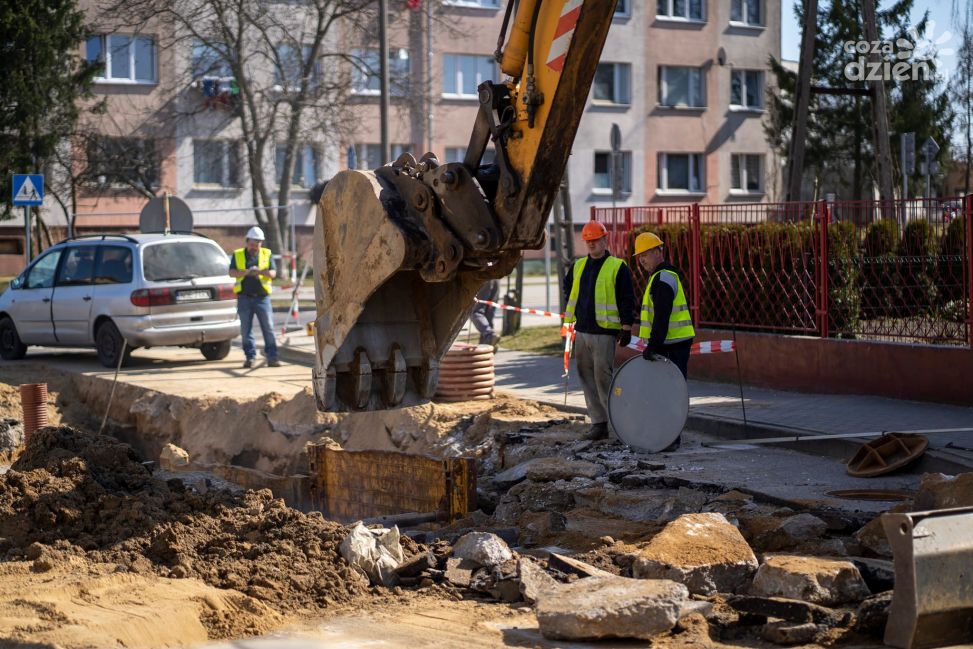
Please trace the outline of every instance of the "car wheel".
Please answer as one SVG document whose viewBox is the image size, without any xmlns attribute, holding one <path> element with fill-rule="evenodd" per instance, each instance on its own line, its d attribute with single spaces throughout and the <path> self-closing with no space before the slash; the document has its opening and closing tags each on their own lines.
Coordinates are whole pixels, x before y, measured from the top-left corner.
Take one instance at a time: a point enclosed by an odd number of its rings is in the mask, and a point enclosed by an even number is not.
<svg viewBox="0 0 973 649">
<path fill-rule="evenodd" d="M 231 341 L 229 340 L 211 343 L 204 343 L 200 346 L 200 350 L 203 356 L 208 360 L 215 361 L 224 359 L 229 353 L 231 349 Z"/>
<path fill-rule="evenodd" d="M 24 358 L 26 353 L 27 347 L 20 339 L 13 321 L 9 318 L 4 318 L 0 323 L 0 356 L 5 360 L 16 360 Z"/>
<path fill-rule="evenodd" d="M 117 328 L 111 321 L 105 321 L 97 330 L 95 339 L 97 356 L 99 361 L 103 366 L 111 368 L 118 366 L 119 362 L 119 356 L 122 352 L 124 340 Z M 131 348 L 126 343 L 125 348 L 124 357 L 121 364 L 124 365 L 127 361 L 131 352 Z"/>
</svg>

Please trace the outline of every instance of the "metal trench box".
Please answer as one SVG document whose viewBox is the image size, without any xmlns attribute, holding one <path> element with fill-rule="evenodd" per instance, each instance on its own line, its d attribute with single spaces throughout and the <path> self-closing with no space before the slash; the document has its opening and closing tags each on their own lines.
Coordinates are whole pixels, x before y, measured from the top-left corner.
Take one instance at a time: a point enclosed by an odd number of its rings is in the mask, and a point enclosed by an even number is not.
<svg viewBox="0 0 973 649">
<path fill-rule="evenodd" d="M 438 520 L 453 521 L 476 508 L 476 460 L 469 458 L 440 459 L 426 456 L 386 451 L 347 451 L 324 445 L 311 444 L 307 447 L 311 479 L 311 505 L 330 519 L 343 522 L 409 513 L 436 514 Z"/>
</svg>

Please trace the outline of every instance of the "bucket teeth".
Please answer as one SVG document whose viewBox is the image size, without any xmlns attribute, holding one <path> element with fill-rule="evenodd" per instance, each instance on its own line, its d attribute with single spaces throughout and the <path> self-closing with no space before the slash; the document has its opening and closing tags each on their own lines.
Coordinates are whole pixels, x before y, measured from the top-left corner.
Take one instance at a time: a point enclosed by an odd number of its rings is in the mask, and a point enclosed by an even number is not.
<svg viewBox="0 0 973 649">
<path fill-rule="evenodd" d="M 383 377 L 383 389 L 382 394 L 385 405 L 391 407 L 399 405 L 402 401 L 405 395 L 408 377 L 406 360 L 397 342 L 392 347 Z"/>
<path fill-rule="evenodd" d="M 355 352 L 352 361 L 349 365 L 349 369 L 338 374 L 337 389 L 342 400 L 354 409 L 363 409 L 368 406 L 372 387 L 372 365 L 364 348 L 358 348 Z"/>
</svg>

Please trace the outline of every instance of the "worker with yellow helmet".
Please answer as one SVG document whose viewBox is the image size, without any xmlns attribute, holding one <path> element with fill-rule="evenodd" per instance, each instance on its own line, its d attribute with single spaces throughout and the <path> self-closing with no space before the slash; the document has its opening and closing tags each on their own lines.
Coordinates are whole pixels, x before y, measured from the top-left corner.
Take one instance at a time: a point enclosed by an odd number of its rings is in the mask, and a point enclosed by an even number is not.
<svg viewBox="0 0 973 649">
<path fill-rule="evenodd" d="M 593 440 L 609 437 L 608 402 L 616 345 L 627 346 L 631 340 L 635 311 L 635 294 L 630 270 L 622 259 L 612 256 L 607 249 L 607 229 L 601 222 L 590 221 L 582 228 L 582 236 L 589 254 L 577 260 L 564 277 L 565 322 L 576 324 L 575 357 L 579 378 L 582 384 L 589 417 L 592 425 L 585 437 Z"/>
</svg>

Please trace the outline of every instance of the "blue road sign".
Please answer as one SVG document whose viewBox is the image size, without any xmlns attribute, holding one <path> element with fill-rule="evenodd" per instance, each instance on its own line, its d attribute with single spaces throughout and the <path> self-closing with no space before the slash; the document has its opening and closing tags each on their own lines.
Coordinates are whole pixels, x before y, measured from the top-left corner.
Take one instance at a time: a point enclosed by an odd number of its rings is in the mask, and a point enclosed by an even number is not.
<svg viewBox="0 0 973 649">
<path fill-rule="evenodd" d="M 12 204 L 15 206 L 39 206 L 43 204 L 44 192 L 44 176 L 40 174 L 14 174 L 12 186 Z"/>
</svg>

